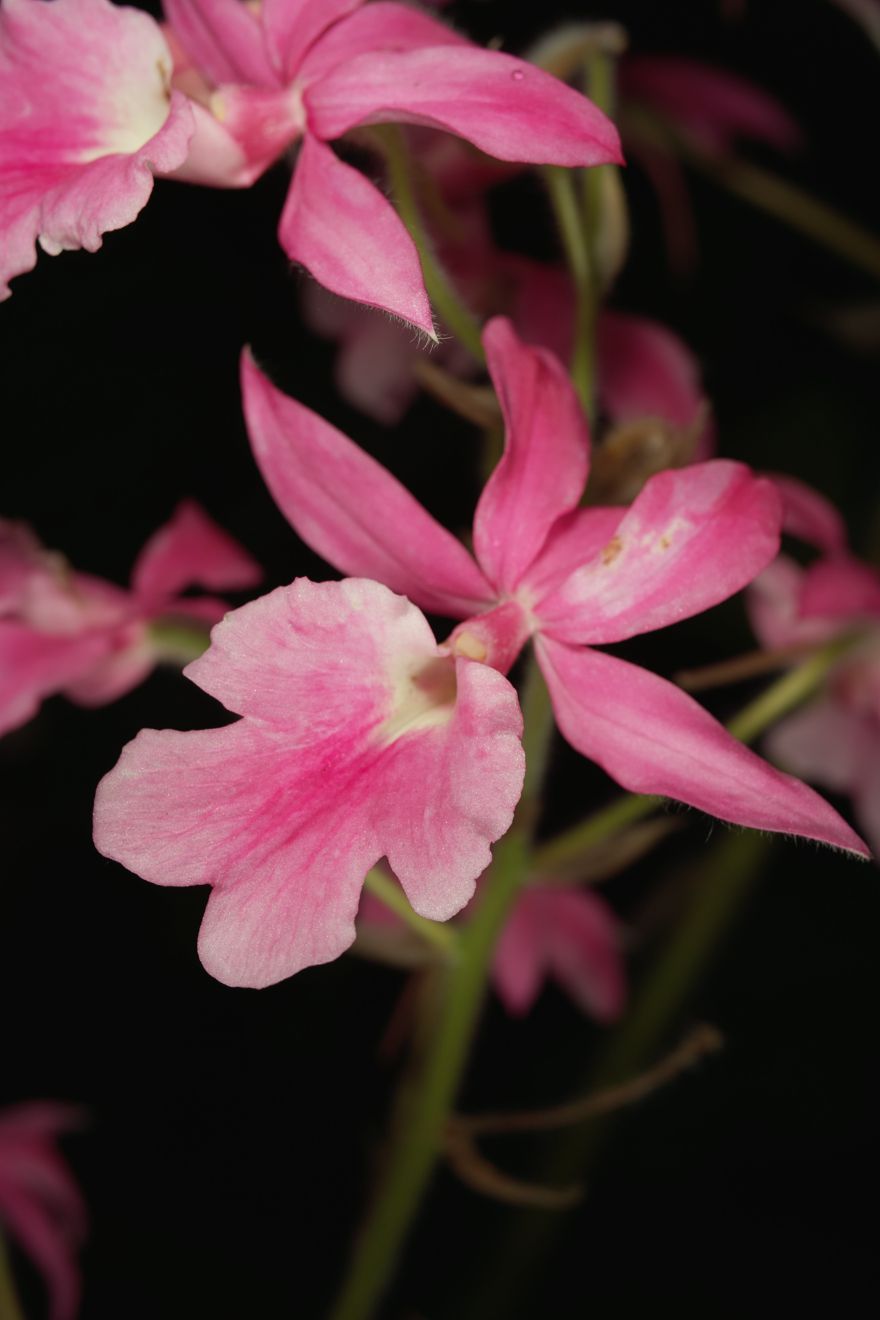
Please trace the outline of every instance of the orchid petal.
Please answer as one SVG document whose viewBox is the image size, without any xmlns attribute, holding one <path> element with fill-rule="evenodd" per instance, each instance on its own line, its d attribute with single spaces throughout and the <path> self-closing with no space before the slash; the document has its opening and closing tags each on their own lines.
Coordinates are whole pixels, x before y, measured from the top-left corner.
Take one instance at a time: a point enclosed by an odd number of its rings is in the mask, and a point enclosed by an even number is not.
<svg viewBox="0 0 880 1320">
<path fill-rule="evenodd" d="M 508 320 L 495 317 L 482 334 L 490 372 L 499 397 L 505 424 L 505 452 L 481 495 L 474 520 L 474 543 L 477 559 L 487 576 L 502 591 L 512 591 L 541 549 L 554 522 L 577 505 L 586 482 L 589 458 L 589 437 L 582 408 L 565 370 L 550 353 L 521 343 Z"/>
<path fill-rule="evenodd" d="M 338 159 L 333 151 L 308 133 L 304 140 L 279 225 L 279 241 L 290 259 L 305 266 L 320 283 L 338 295 L 390 312 L 436 339 L 431 311 L 424 285 L 417 251 L 405 227 L 390 202 L 360 172 Z"/>
<path fill-rule="evenodd" d="M 168 175 L 176 180 L 203 186 L 226 188 L 243 188 L 251 186 L 271 162 L 264 156 L 248 157 L 245 147 L 232 133 L 227 125 L 219 121 L 205 106 L 193 101 L 190 106 L 195 129 L 185 161 Z"/>
<path fill-rule="evenodd" d="M 140 552 L 133 569 L 132 586 L 137 596 L 161 601 L 178 594 L 191 585 L 213 590 L 227 590 L 251 587 L 260 581 L 263 572 L 255 560 L 194 501 L 183 501 L 177 507 L 171 519 L 154 533 Z"/>
<path fill-rule="evenodd" d="M 768 143 L 782 151 L 790 151 L 799 145 L 802 133 L 791 115 L 774 97 L 737 75 L 687 57 L 631 55 L 620 62 L 620 92 L 626 99 L 640 102 L 660 112 L 675 124 L 689 133 L 706 148 L 723 153 L 730 151 L 740 137 Z"/>
<path fill-rule="evenodd" d="M 496 945 L 491 968 L 492 984 L 508 1013 L 514 1016 L 522 1016 L 528 1013 L 540 993 L 546 970 L 545 952 L 540 937 L 540 931 L 536 931 L 533 909 L 528 901 L 529 891 L 525 891 L 517 901 L 504 924 Z"/>
<path fill-rule="evenodd" d="M 144 731 L 123 753 L 118 766 L 98 787 L 94 831 L 98 848 L 157 884 L 214 884 L 200 935 L 200 953 L 207 970 L 228 984 L 261 986 L 337 956 L 352 942 L 360 888 L 367 869 L 387 854 L 414 906 L 425 915 L 448 917 L 466 903 L 489 857 L 488 846 L 509 824 L 522 782 L 521 720 L 514 691 L 499 674 L 461 660 L 456 669 L 439 655 L 427 622 L 412 605 L 371 581 L 313 584 L 300 581 L 240 610 L 218 629 L 218 650 L 189 667 L 192 678 L 250 715 L 234 725 L 198 733 Z"/>
<path fill-rule="evenodd" d="M 585 97 L 538 68 L 506 54 L 466 46 L 436 47 L 393 53 L 364 53 L 344 62 L 308 87 L 304 95 L 312 131 L 325 140 L 336 138 L 361 124 L 388 122 L 409 122 L 449 130 L 497 159 L 568 166 L 589 166 L 622 161 L 618 133 L 604 114 Z"/>
<path fill-rule="evenodd" d="M 866 751 L 875 750 L 869 723 L 859 711 L 850 708 L 829 693 L 796 711 L 770 730 L 764 740 L 764 749 L 772 760 L 798 776 L 818 783 L 836 792 L 849 792 L 856 789 L 867 760 Z"/>
<path fill-rule="evenodd" d="M 817 618 L 806 619 L 801 616 L 801 600 L 805 571 L 793 560 L 781 553 L 749 586 L 745 599 L 750 625 L 763 648 L 774 650 L 794 646 L 818 643 L 834 635 L 837 630 L 835 622 Z"/>
<path fill-rule="evenodd" d="M 832 807 L 803 783 L 779 772 L 735 739 L 691 697 L 664 679 L 615 657 L 541 638 L 538 643 L 538 656 L 549 687 L 556 719 L 563 736 L 580 752 L 596 762 L 623 787 L 637 793 L 659 794 L 680 800 L 727 821 L 759 829 L 804 836 L 868 857 L 868 849 Z"/>
<path fill-rule="evenodd" d="M 880 616 L 880 574 L 870 566 L 848 555 L 841 555 L 833 558 L 822 559 L 811 565 L 804 575 L 800 603 L 801 616 L 805 619 L 819 619 L 856 620 Z"/>
<path fill-rule="evenodd" d="M 278 86 L 281 80 L 267 52 L 260 20 L 249 5 L 238 0 L 163 0 L 164 11 L 177 39 L 196 64 L 215 86 L 234 83 L 265 87 Z"/>
<path fill-rule="evenodd" d="M 0 299 L 9 295 L 7 280 L 35 266 L 37 241 L 51 255 L 71 248 L 99 249 L 103 233 L 132 223 L 152 192 L 154 174 L 168 172 L 183 163 L 194 125 L 186 99 L 177 92 L 167 95 L 172 58 L 158 26 L 148 15 L 97 0 L 5 0 L 0 15 L 0 223 L 3 234 L 3 254 L 0 260 Z"/>
<path fill-rule="evenodd" d="M 549 595 L 579 568 L 588 563 L 610 542 L 627 510 L 623 507 L 577 508 L 558 519 L 551 529 L 540 553 L 529 567 L 524 580 L 530 594 L 537 600 Z"/>
<path fill-rule="evenodd" d="M 820 493 L 796 478 L 784 474 L 768 473 L 780 494 L 783 506 L 783 531 L 814 546 L 828 554 L 844 553 L 846 549 L 848 538 L 846 524 L 835 506 Z"/>
<path fill-rule="evenodd" d="M 752 580 L 778 552 L 780 517 L 779 497 L 770 481 L 755 477 L 744 465 L 726 460 L 716 460 L 681 470 L 661 472 L 650 479 L 620 523 L 611 541 L 590 564 L 578 570 L 539 606 L 542 627 L 563 641 L 608 643 L 660 628 L 702 611 L 728 598 Z"/>
<path fill-rule="evenodd" d="M 614 422 L 623 423 L 648 417 L 661 419 L 683 429 L 693 426 L 705 408 L 705 397 L 701 387 L 697 362 L 684 343 L 663 325 L 645 318 L 605 310 L 601 316 L 598 329 L 599 380 L 603 407 Z"/>
<path fill-rule="evenodd" d="M 50 1296 L 50 1320 L 73 1320 L 78 1311 L 81 1287 L 79 1273 L 63 1228 L 43 1206 L 27 1190 L 8 1186 L 0 1179 L 0 1218 L 43 1276 Z"/>
<path fill-rule="evenodd" d="M 400 52 L 428 47 L 469 46 L 470 42 L 455 31 L 427 15 L 402 4 L 376 0 L 340 22 L 333 24 L 309 49 L 298 72 L 303 84 L 313 83 L 337 66 L 367 52 Z M 314 9 L 322 13 L 328 7 L 325 0 L 310 0 Z M 276 0 L 280 7 L 286 6 L 290 0 Z M 344 0 L 333 0 L 337 5 Z"/>
<path fill-rule="evenodd" d="M 389 472 L 318 415 L 274 388 L 246 354 L 242 362 L 242 385 L 247 426 L 256 460 L 275 500 L 299 536 L 342 572 L 369 576 L 406 595 L 423 609 L 459 617 L 478 612 L 491 603 L 494 594 L 467 551 L 449 532 L 437 523 Z"/>
<path fill-rule="evenodd" d="M 626 981 L 619 946 L 617 924 L 609 907 L 599 896 L 586 890 L 571 888 L 536 888 L 527 892 L 530 901 L 540 894 L 549 962 L 556 978 L 583 1011 L 602 1023 L 609 1023 L 621 1016 L 626 1000 Z"/>
<path fill-rule="evenodd" d="M 0 624 L 0 735 L 28 721 L 36 712 L 43 699 L 79 680 L 106 655 L 112 644 L 110 636 L 99 632 L 68 635 L 40 633 L 30 625 L 4 619 Z"/>
</svg>

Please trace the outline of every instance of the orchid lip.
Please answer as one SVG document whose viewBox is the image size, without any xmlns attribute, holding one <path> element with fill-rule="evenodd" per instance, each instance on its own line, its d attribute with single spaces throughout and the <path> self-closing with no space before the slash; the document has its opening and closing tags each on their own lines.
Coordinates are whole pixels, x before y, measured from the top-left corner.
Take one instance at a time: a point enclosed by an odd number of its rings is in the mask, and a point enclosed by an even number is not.
<svg viewBox="0 0 880 1320">
<path fill-rule="evenodd" d="M 387 745 L 407 734 L 443 726 L 451 720 L 455 706 L 457 687 L 454 658 L 450 655 L 439 655 L 397 677 L 391 711 L 378 730 L 380 739 Z"/>
</svg>

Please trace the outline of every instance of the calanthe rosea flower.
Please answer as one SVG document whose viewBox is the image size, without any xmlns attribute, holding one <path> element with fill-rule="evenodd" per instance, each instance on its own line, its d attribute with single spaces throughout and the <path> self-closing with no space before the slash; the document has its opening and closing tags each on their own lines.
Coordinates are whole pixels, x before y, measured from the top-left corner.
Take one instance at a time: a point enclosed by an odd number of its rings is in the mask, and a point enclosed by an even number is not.
<svg viewBox="0 0 880 1320">
<path fill-rule="evenodd" d="M 135 562 L 130 589 L 71 569 L 59 555 L 47 552 L 24 525 L 0 521 L 0 735 L 32 718 L 44 698 L 59 692 L 88 707 L 112 701 L 142 681 L 162 657 L 160 645 L 149 625 L 160 619 L 214 623 L 228 608 L 222 600 L 207 596 L 183 596 L 184 589 L 195 584 L 213 591 L 252 587 L 263 575 L 255 561 L 194 502 L 183 502 L 170 520 L 150 538 Z"/>
<path fill-rule="evenodd" d="M 2 0 L 0 7 L 0 299 L 9 296 L 9 279 L 35 266 L 37 244 L 49 254 L 79 248 L 96 251 L 105 232 L 130 224 L 148 200 L 156 173 L 169 173 L 183 164 L 194 128 L 192 111 L 182 93 L 171 90 L 172 56 L 158 25 L 147 14 L 103 0 Z"/>
<path fill-rule="evenodd" d="M 620 159 L 619 136 L 611 123 L 589 100 L 535 67 L 503 53 L 482 50 L 430 16 L 402 4 L 354 0 L 266 0 L 254 7 L 237 0 L 164 0 L 177 60 L 174 82 L 192 98 L 197 127 L 191 153 L 179 177 L 219 186 L 247 186 L 293 144 L 300 144 L 291 186 L 279 225 L 279 241 L 290 258 L 304 265 L 322 285 L 349 299 L 385 309 L 434 336 L 433 321 L 413 240 L 387 198 L 360 172 L 340 159 L 328 144 L 360 126 L 384 123 L 412 123 L 450 131 L 502 160 L 586 167 Z"/>
<path fill-rule="evenodd" d="M 375 582 L 350 580 L 318 584 L 301 579 L 231 613 L 213 630 L 210 648 L 185 674 L 241 718 L 231 725 L 202 732 L 142 731 L 98 787 L 94 838 L 100 851 L 152 882 L 165 885 L 210 884 L 213 888 L 199 936 L 199 954 L 208 972 L 229 985 L 261 987 L 338 956 L 352 943 L 361 889 L 366 872 L 384 856 L 418 914 L 444 921 L 465 906 L 490 858 L 490 844 L 508 830 L 522 785 L 521 717 L 515 691 L 504 677 L 486 665 L 440 652 L 425 618 L 412 604 Z"/>
<path fill-rule="evenodd" d="M 246 354 L 243 365 L 245 412 L 254 453 L 276 501 L 304 540 L 343 572 L 370 574 L 427 609 L 464 619 L 448 641 L 451 653 L 471 656 L 506 672 L 530 636 L 547 681 L 558 726 L 570 743 L 630 790 L 674 797 L 728 821 L 822 840 L 864 854 L 864 844 L 829 805 L 801 782 L 781 774 L 735 739 L 686 693 L 652 673 L 595 648 L 651 631 L 707 609 L 743 588 L 777 553 L 781 520 L 780 500 L 772 484 L 736 462 L 716 460 L 652 476 L 630 508 L 579 508 L 589 466 L 589 439 L 580 405 L 562 365 L 547 352 L 522 345 L 508 322 L 499 318 L 487 325 L 483 343 L 506 423 L 506 451 L 478 501 L 473 530 L 474 557 L 432 518 L 388 472 L 317 415 L 275 389 Z"/>
<path fill-rule="evenodd" d="M 81 1124 L 80 1112 L 61 1103 L 33 1102 L 0 1111 L 0 1230 L 7 1232 L 43 1275 L 50 1297 L 50 1320 L 73 1320 L 77 1313 L 81 1286 L 76 1254 L 86 1234 L 87 1218 L 83 1197 L 56 1145 L 58 1137 Z"/>
</svg>

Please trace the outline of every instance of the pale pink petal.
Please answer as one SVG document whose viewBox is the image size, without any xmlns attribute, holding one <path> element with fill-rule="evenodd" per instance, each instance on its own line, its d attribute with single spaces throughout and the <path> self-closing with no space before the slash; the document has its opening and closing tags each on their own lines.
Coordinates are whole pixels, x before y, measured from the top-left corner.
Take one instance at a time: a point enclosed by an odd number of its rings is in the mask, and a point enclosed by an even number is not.
<svg viewBox="0 0 880 1320">
<path fill-rule="evenodd" d="M 816 561 L 804 574 L 800 605 L 801 615 L 806 619 L 819 618 L 823 619 L 856 620 L 880 616 L 880 574 L 870 566 L 846 554 Z"/>
<path fill-rule="evenodd" d="M 772 650 L 793 646 L 819 643 L 831 637 L 839 629 L 836 621 L 817 618 L 803 618 L 801 614 L 801 600 L 805 573 L 803 568 L 787 556 L 780 554 L 750 585 L 745 596 L 747 611 L 752 630 L 763 647 Z"/>
<path fill-rule="evenodd" d="M 572 166 L 586 166 L 622 161 L 618 132 L 604 114 L 588 99 L 537 68 L 509 55 L 468 46 L 422 48 L 400 53 L 368 53 L 351 58 L 308 87 L 304 95 L 312 132 L 323 139 L 335 139 L 360 124 L 387 122 L 409 122 L 452 131 L 494 157 L 504 160 Z"/>
<path fill-rule="evenodd" d="M 194 123 L 183 95 L 168 92 L 172 58 L 158 26 L 147 15 L 100 0 L 6 0 L 0 12 L 0 231 L 4 235 L 0 263 L 0 297 L 8 296 L 8 279 L 34 267 L 37 241 L 50 254 L 77 247 L 96 251 L 104 233 L 130 224 L 151 195 L 154 174 L 171 171 L 183 163 Z"/>
<path fill-rule="evenodd" d="M 247 188 L 260 177 L 271 161 L 263 155 L 249 158 L 244 145 L 233 136 L 227 125 L 220 122 L 206 106 L 191 101 L 190 106 L 195 129 L 185 161 L 168 175 L 179 181 L 203 186 L 227 188 Z"/>
<path fill-rule="evenodd" d="M 546 973 L 546 951 L 543 944 L 540 917 L 528 900 L 528 890 L 517 901 L 506 920 L 496 946 L 491 969 L 492 984 L 510 1015 L 523 1016 L 530 1010 L 538 996 Z"/>
<path fill-rule="evenodd" d="M 623 507 L 576 508 L 558 520 L 551 529 L 543 548 L 526 573 L 524 581 L 529 591 L 537 601 L 550 594 L 577 569 L 591 561 L 610 542 L 627 510 Z"/>
<path fill-rule="evenodd" d="M 280 78 L 269 56 L 259 18 L 252 8 L 241 0 L 163 0 L 163 8 L 177 39 L 199 68 L 213 84 L 236 83 L 271 87 L 279 84 Z"/>
<path fill-rule="evenodd" d="M 769 563 L 779 549 L 780 501 L 771 481 L 756 477 L 741 463 L 716 460 L 681 470 L 660 472 L 649 480 L 603 550 L 538 605 L 542 626 L 560 640 L 608 643 L 660 628 L 702 611 L 728 598 L 747 584 Z"/>
<path fill-rule="evenodd" d="M 586 890 L 548 887 L 527 891 L 528 901 L 540 903 L 543 909 L 543 923 L 549 964 L 556 978 L 583 1011 L 603 1023 L 613 1022 L 621 1015 L 626 1001 L 626 981 L 620 949 L 617 923 L 610 908 L 599 896 Z"/>
<path fill-rule="evenodd" d="M 721 152 L 730 151 L 740 137 L 764 142 L 787 152 L 800 144 L 802 134 L 792 116 L 775 98 L 746 80 L 725 70 L 682 56 L 631 55 L 620 62 L 620 95 L 659 111 L 677 126 L 685 130 L 707 148 Z"/>
<path fill-rule="evenodd" d="M 764 740 L 764 749 L 772 760 L 799 777 L 816 782 L 836 792 L 850 792 L 856 789 L 865 761 L 865 750 L 874 748 L 870 736 L 870 723 L 863 715 L 829 694 L 821 697 L 784 719 L 767 734 Z"/>
<path fill-rule="evenodd" d="M 500 401 L 505 425 L 505 452 L 481 495 L 474 521 L 474 545 L 477 559 L 489 579 L 501 591 L 513 591 L 541 549 L 554 522 L 577 505 L 586 482 L 589 458 L 589 437 L 584 413 L 568 376 L 558 360 L 544 350 L 524 345 L 507 319 L 497 317 L 488 324 L 483 335 L 489 369 Z"/>
<path fill-rule="evenodd" d="M 768 473 L 782 497 L 783 509 L 783 531 L 814 546 L 828 554 L 842 553 L 846 550 L 848 538 L 846 524 L 836 507 L 819 492 L 796 478 L 784 474 Z"/>
<path fill-rule="evenodd" d="M 36 712 L 43 699 L 60 691 L 80 679 L 105 656 L 112 644 L 112 636 L 98 632 L 68 635 L 55 635 L 38 632 L 29 625 L 5 619 L 0 624 L 0 735 L 28 721 Z"/>
<path fill-rule="evenodd" d="M 367 52 L 400 52 L 428 47 L 465 46 L 470 44 L 466 39 L 442 23 L 406 5 L 378 0 L 362 8 L 343 21 L 330 26 L 323 36 L 311 46 L 298 72 L 303 83 L 313 83 L 337 66 Z M 312 13 L 321 13 L 329 7 L 324 0 L 312 0 Z M 290 0 L 276 0 L 280 7 L 286 6 Z"/>
<path fill-rule="evenodd" d="M 169 522 L 157 530 L 142 549 L 135 563 L 132 575 L 132 588 L 139 597 L 151 600 L 165 600 L 194 585 L 214 590 L 231 590 L 252 587 L 261 580 L 262 572 L 255 560 L 194 501 L 183 501 L 177 507 Z"/>
<path fill-rule="evenodd" d="M 262 0 L 259 13 L 267 45 L 279 75 L 286 82 L 291 81 L 298 72 L 305 54 L 316 40 L 328 29 L 332 29 L 344 17 L 360 7 L 365 0 Z"/>
<path fill-rule="evenodd" d="M 96 801 L 95 836 L 98 849 L 157 884 L 214 884 L 200 937 L 200 954 L 209 972 L 228 984 L 266 986 L 308 965 L 336 958 L 352 941 L 362 877 L 381 855 L 389 856 L 412 903 L 427 916 L 450 915 L 465 903 L 489 857 L 488 844 L 508 826 L 521 785 L 523 766 L 516 695 L 500 674 L 459 661 L 456 696 L 453 664 L 439 655 L 427 622 L 412 605 L 371 581 L 315 584 L 300 581 L 244 608 L 217 629 L 217 655 L 208 654 L 188 671 L 204 687 L 250 715 L 236 724 L 202 733 L 144 732 L 124 751 L 118 766 L 100 784 Z"/>
<path fill-rule="evenodd" d="M 600 391 L 603 407 L 613 421 L 623 423 L 648 417 L 661 419 L 684 429 L 691 427 L 700 417 L 706 405 L 697 360 L 683 342 L 666 327 L 648 319 L 605 310 L 599 320 L 597 345 L 598 351 Z"/>
<path fill-rule="evenodd" d="M 424 287 L 417 251 L 405 227 L 391 203 L 360 172 L 337 158 L 333 151 L 308 133 L 304 140 L 279 225 L 279 241 L 290 259 L 303 264 L 320 283 L 338 295 L 390 312 L 435 338 L 431 309 Z"/>
<path fill-rule="evenodd" d="M 492 861 L 489 844 L 502 836 L 510 826 L 522 788 L 525 760 L 520 742 L 522 719 L 514 688 L 489 666 L 458 658 L 455 668 L 457 687 L 453 719 L 447 724 L 415 731 L 394 741 L 381 767 L 382 832 L 385 854 L 416 912 L 430 919 L 444 921 L 455 915 L 473 895 L 476 879 Z"/>
<path fill-rule="evenodd" d="M 685 692 L 646 670 L 600 652 L 575 648 L 541 637 L 537 650 L 561 732 L 578 751 L 596 762 L 623 787 L 633 792 L 669 796 L 736 824 L 815 839 L 867 857 L 867 847 L 829 804 L 805 785 L 773 768 L 734 738 Z"/>
<path fill-rule="evenodd" d="M 81 1287 L 79 1271 L 73 1254 L 73 1250 L 64 1230 L 37 1200 L 24 1189 L 8 1186 L 0 1179 L 0 1219 L 43 1276 L 50 1295 L 50 1320 L 74 1320 L 78 1311 Z"/>
<path fill-rule="evenodd" d="M 494 593 L 463 546 L 439 525 L 389 472 L 316 414 L 274 388 L 246 353 L 242 362 L 242 383 L 246 421 L 256 460 L 275 500 L 298 534 L 341 572 L 372 577 L 407 596 L 424 609 L 461 618 L 479 611 L 492 602 Z"/>
</svg>

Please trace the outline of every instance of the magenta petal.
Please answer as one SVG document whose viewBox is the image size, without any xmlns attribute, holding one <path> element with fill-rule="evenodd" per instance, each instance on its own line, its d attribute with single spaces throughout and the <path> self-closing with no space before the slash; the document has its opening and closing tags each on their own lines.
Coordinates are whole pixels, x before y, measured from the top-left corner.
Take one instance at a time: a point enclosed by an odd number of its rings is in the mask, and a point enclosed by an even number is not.
<svg viewBox="0 0 880 1320">
<path fill-rule="evenodd" d="M 494 318 L 483 333 L 489 368 L 501 404 L 505 425 L 505 452 L 482 493 L 475 515 L 474 542 L 476 556 L 484 572 L 500 591 L 513 591 L 541 549 L 554 522 L 577 505 L 586 482 L 589 458 L 589 437 L 583 411 L 568 376 L 559 362 L 546 351 L 523 344 L 506 318 Z"/>
<path fill-rule="evenodd" d="M 763 141 L 783 151 L 793 150 L 801 140 L 800 130 L 788 111 L 772 96 L 744 79 L 727 71 L 686 57 L 634 55 L 625 57 L 620 66 L 621 93 L 625 98 L 641 102 L 664 115 L 707 147 L 720 152 L 730 151 L 740 137 Z"/>
<path fill-rule="evenodd" d="M 39 1202 L 23 1190 L 5 1186 L 0 1181 L 0 1218 L 43 1276 L 50 1295 L 50 1320 L 73 1320 L 78 1311 L 81 1287 L 79 1273 L 70 1244 L 63 1229 Z"/>
<path fill-rule="evenodd" d="M 262 0 L 259 12 L 268 47 L 279 75 L 286 82 L 290 82 L 298 71 L 306 52 L 323 33 L 339 24 L 339 20 L 360 7 L 366 0 Z"/>
<path fill-rule="evenodd" d="M 112 635 L 98 632 L 69 635 L 42 633 L 28 625 L 4 619 L 0 624 L 0 735 L 24 723 L 34 715 L 43 699 L 82 679 L 111 650 Z"/>
<path fill-rule="evenodd" d="M 260 21 L 249 5 L 239 0 L 163 0 L 163 8 L 176 37 L 203 74 L 215 85 L 236 83 L 267 87 L 278 85 L 280 80 L 267 51 Z"/>
<path fill-rule="evenodd" d="M 198 586 L 213 590 L 233 590 L 254 586 L 262 578 L 262 570 L 255 560 L 194 501 L 183 501 L 177 507 L 169 522 L 155 532 L 140 552 L 133 570 L 132 587 L 138 596 L 161 600 L 174 596 L 189 586 Z"/>
<path fill-rule="evenodd" d="M 794 477 L 775 473 L 768 473 L 780 494 L 783 504 L 783 531 L 809 543 L 829 554 L 843 553 L 846 549 L 848 538 L 846 524 L 836 507 L 819 492 Z"/>
<path fill-rule="evenodd" d="M 73 248 L 98 249 L 104 232 L 128 225 L 143 207 L 152 191 L 154 174 L 168 172 L 182 164 L 194 128 L 189 106 L 179 93 L 167 94 L 172 58 L 159 28 L 147 15 L 98 0 L 6 0 L 0 12 L 0 230 L 3 236 L 0 264 L 0 297 L 8 296 L 8 279 L 34 267 L 36 241 L 50 254 Z"/>
<path fill-rule="evenodd" d="M 546 952 L 543 946 L 542 927 L 529 898 L 529 891 L 525 891 L 516 902 L 505 923 L 495 948 L 491 972 L 493 987 L 510 1015 L 522 1016 L 530 1010 L 540 992 L 546 972 Z"/>
<path fill-rule="evenodd" d="M 856 620 L 880 616 L 880 574 L 870 566 L 848 555 L 842 555 L 818 561 L 809 567 L 803 577 L 799 612 L 804 619 L 821 619 Z"/>
<path fill-rule="evenodd" d="M 353 940 L 359 893 L 365 873 L 383 854 L 389 857 L 416 908 L 431 917 L 447 917 L 464 905 L 489 857 L 489 845 L 509 824 L 522 782 L 521 720 L 514 690 L 492 670 L 441 657 L 425 619 L 411 604 L 372 581 L 317 584 L 300 581 L 240 610 L 217 629 L 217 645 L 189 670 L 201 685 L 249 714 L 234 725 L 199 733 L 142 732 L 98 788 L 94 837 L 99 850 L 156 884 L 213 884 L 198 947 L 209 972 L 228 984 L 262 986 L 339 955 Z"/>
<path fill-rule="evenodd" d="M 439 525 L 389 472 L 318 415 L 274 388 L 246 353 L 242 362 L 242 384 L 246 422 L 256 460 L 275 500 L 299 535 L 340 571 L 374 578 L 413 600 L 421 608 L 455 617 L 471 615 L 490 605 L 494 594 L 467 551 L 450 533 Z"/>
<path fill-rule="evenodd" d="M 779 550 L 780 500 L 770 480 L 755 477 L 744 465 L 726 460 L 717 460 L 676 471 L 664 471 L 651 478 L 621 521 L 611 541 L 592 562 L 574 573 L 561 587 L 540 604 L 541 625 L 559 641 L 609 643 L 672 624 L 723 601 L 750 582 Z"/>
<path fill-rule="evenodd" d="M 337 66 L 367 52 L 399 52 L 427 47 L 462 46 L 470 44 L 466 39 L 436 20 L 404 4 L 376 0 L 341 22 L 334 24 L 309 50 L 299 71 L 301 80 L 306 83 L 313 83 Z M 326 0 L 311 0 L 311 8 L 320 13 L 329 8 Z M 285 8 L 290 0 L 269 0 Z"/>
<path fill-rule="evenodd" d="M 528 569 L 524 582 L 540 610 L 540 600 L 549 595 L 577 569 L 591 561 L 610 542 L 627 510 L 625 507 L 578 508 L 563 516 L 552 526 L 542 550 Z"/>
<path fill-rule="evenodd" d="M 609 906 L 597 894 L 574 888 L 553 888 L 548 886 L 527 891 L 528 901 L 540 903 L 549 963 L 554 975 L 582 1011 L 602 1022 L 612 1022 L 622 1014 L 626 998 L 626 980 L 620 951 L 617 923 Z"/>
<path fill-rule="evenodd" d="M 603 406 L 613 421 L 623 423 L 647 417 L 662 419 L 684 429 L 692 426 L 705 408 L 705 397 L 701 387 L 698 363 L 684 343 L 663 325 L 645 318 L 605 310 L 600 317 L 598 332 L 599 376 Z"/>
<path fill-rule="evenodd" d="M 312 131 L 324 139 L 336 139 L 357 125 L 385 122 L 408 122 L 452 131 L 494 157 L 504 160 L 572 166 L 586 166 L 622 161 L 618 133 L 608 118 L 588 99 L 536 67 L 506 54 L 466 46 L 437 47 L 394 53 L 368 53 L 351 58 L 308 87 L 305 98 Z"/>
<path fill-rule="evenodd" d="M 423 282 L 417 251 L 406 229 L 390 202 L 357 170 L 339 160 L 331 149 L 306 133 L 280 221 L 278 239 L 290 259 L 304 265 L 322 285 L 341 296 L 382 309 L 414 325 L 435 340 L 431 310 Z"/>
<path fill-rule="evenodd" d="M 815 839 L 864 856 L 870 855 L 864 843 L 830 805 L 800 781 L 784 775 L 736 740 L 689 695 L 650 672 L 606 654 L 540 638 L 538 653 L 561 732 L 578 751 L 596 762 L 623 787 L 637 793 L 666 795 L 736 824 Z"/>
</svg>

